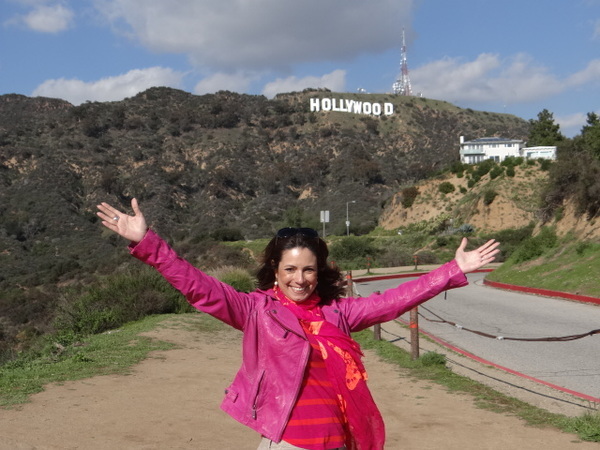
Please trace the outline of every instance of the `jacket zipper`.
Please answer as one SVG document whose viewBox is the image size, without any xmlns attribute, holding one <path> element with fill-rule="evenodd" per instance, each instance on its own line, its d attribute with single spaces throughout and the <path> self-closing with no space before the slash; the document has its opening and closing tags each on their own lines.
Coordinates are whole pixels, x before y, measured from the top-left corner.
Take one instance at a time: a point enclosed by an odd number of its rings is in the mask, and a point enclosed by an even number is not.
<svg viewBox="0 0 600 450">
<path fill-rule="evenodd" d="M 261 384 L 264 377 L 265 371 L 263 370 L 260 375 L 259 379 L 258 379 L 256 388 L 252 404 L 251 410 L 251 414 L 253 419 L 256 420 L 257 416 L 257 411 L 256 413 L 257 405 L 257 401 L 260 391 Z"/>
<path fill-rule="evenodd" d="M 308 351 L 305 351 L 305 355 L 304 360 L 302 365 L 303 369 L 300 375 L 300 378 L 296 384 L 297 386 L 296 392 L 294 394 L 293 400 L 290 404 L 289 408 L 287 412 L 287 416 L 284 422 L 284 428 L 288 421 L 291 414 L 293 407 L 297 400 L 300 391 L 302 386 L 302 378 L 306 369 L 310 355 L 310 343 L 306 348 L 308 348 Z M 283 428 L 280 433 L 283 434 Z"/>
</svg>

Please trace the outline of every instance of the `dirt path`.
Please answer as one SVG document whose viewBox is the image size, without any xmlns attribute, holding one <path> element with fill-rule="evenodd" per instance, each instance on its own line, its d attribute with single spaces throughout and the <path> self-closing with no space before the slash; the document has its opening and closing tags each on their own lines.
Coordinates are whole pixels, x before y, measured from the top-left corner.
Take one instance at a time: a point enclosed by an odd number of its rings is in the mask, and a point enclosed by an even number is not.
<svg viewBox="0 0 600 450">
<path fill-rule="evenodd" d="M 170 326 L 163 326 L 148 334 L 159 339 L 177 343 L 181 348 L 155 353 L 136 367 L 129 376 L 101 376 L 47 387 L 45 391 L 32 397 L 32 401 L 13 410 L 0 410 L 0 450 L 135 449 L 256 449 L 260 436 L 231 419 L 219 409 L 222 393 L 239 366 L 240 350 L 240 334 L 232 330 L 211 335 L 192 331 L 189 325 L 182 326 L 181 321 L 174 319 Z M 379 360 L 373 353 L 367 353 L 365 361 L 370 377 L 370 387 L 385 419 L 387 430 L 387 449 L 424 450 L 432 449 L 491 450 L 512 449 L 577 450 L 600 449 L 600 444 L 581 442 L 575 436 L 554 430 L 528 427 L 519 419 L 475 408 L 472 398 L 466 395 L 450 394 L 437 385 L 412 379 L 396 368 Z"/>
</svg>

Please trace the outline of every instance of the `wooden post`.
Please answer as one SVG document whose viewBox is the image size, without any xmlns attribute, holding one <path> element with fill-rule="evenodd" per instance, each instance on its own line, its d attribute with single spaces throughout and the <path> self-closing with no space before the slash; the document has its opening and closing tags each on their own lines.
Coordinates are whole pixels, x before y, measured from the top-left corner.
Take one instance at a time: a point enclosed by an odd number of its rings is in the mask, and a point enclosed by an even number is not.
<svg viewBox="0 0 600 450">
<path fill-rule="evenodd" d="M 373 329 L 374 331 L 374 335 L 373 333 L 374 340 L 378 340 L 377 341 L 381 340 L 381 324 L 375 324 Z"/>
<path fill-rule="evenodd" d="M 382 324 L 378 323 L 373 326 L 374 331 L 374 339 L 379 341 L 380 339 L 381 341 L 381 325 Z M 380 293 L 380 291 L 375 291 L 375 294 L 379 295 Z"/>
<path fill-rule="evenodd" d="M 410 319 L 409 323 L 411 340 L 411 359 L 415 360 L 419 358 L 419 340 L 418 317 L 418 307 L 415 307 L 410 310 Z"/>
<path fill-rule="evenodd" d="M 351 271 L 347 271 L 346 276 L 346 296 L 348 297 L 352 297 L 353 295 L 353 286 L 352 275 Z"/>
</svg>

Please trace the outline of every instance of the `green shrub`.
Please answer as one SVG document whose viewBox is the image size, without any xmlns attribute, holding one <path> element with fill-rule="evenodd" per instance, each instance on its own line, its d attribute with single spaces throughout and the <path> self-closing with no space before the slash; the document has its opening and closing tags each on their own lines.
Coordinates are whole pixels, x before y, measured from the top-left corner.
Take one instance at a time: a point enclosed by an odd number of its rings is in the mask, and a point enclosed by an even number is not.
<svg viewBox="0 0 600 450">
<path fill-rule="evenodd" d="M 421 251 L 416 254 L 418 264 L 438 264 L 439 262 L 438 258 L 437 257 L 433 252 L 427 251 Z"/>
<path fill-rule="evenodd" d="M 380 253 L 379 249 L 375 246 L 373 238 L 350 236 L 334 242 L 330 247 L 330 259 L 335 260 L 337 264 L 347 270 L 360 268 L 364 267 L 366 258 L 369 257 L 373 258 Z"/>
<path fill-rule="evenodd" d="M 449 243 L 450 239 L 446 236 L 438 236 L 436 239 L 436 246 L 439 247 L 446 247 Z"/>
<path fill-rule="evenodd" d="M 480 178 L 489 173 L 489 172 L 496 164 L 492 159 L 488 159 L 483 161 L 477 166 L 475 172 L 479 177 Z"/>
<path fill-rule="evenodd" d="M 433 351 L 429 351 L 421 356 L 418 361 L 420 362 L 422 366 L 428 367 L 433 366 L 446 366 L 446 356 L 442 354 Z"/>
<path fill-rule="evenodd" d="M 59 302 L 56 318 L 54 324 L 59 342 L 67 345 L 73 339 L 114 329 L 128 322 L 138 320 L 148 315 L 155 314 L 178 313 L 191 310 L 184 297 L 172 287 L 154 269 L 144 266 L 139 269 L 106 278 L 100 285 L 92 287 L 82 294 L 78 292 L 70 292 L 63 294 Z"/>
<path fill-rule="evenodd" d="M 540 169 L 543 171 L 549 171 L 553 163 L 551 160 L 545 159 L 541 159 L 540 162 Z"/>
<path fill-rule="evenodd" d="M 419 193 L 419 191 L 415 186 L 411 186 L 402 190 L 401 194 L 402 198 L 402 206 L 405 208 L 410 208 L 413 204 L 415 200 Z"/>
<path fill-rule="evenodd" d="M 593 412 L 587 412 L 580 417 L 570 418 L 564 418 L 564 427 L 570 432 L 575 433 L 582 439 L 586 441 L 596 442 L 600 442 L 600 413 L 597 411 Z"/>
<path fill-rule="evenodd" d="M 533 222 L 524 227 L 513 229 L 509 229 L 501 230 L 486 236 L 486 240 L 494 238 L 501 244 L 500 247 L 501 252 L 496 259 L 499 263 L 505 260 L 526 240 L 531 238 L 534 227 L 534 223 Z"/>
<path fill-rule="evenodd" d="M 234 228 L 219 228 L 210 234 L 213 239 L 217 241 L 223 241 L 232 242 L 237 241 L 244 240 L 244 236 L 240 229 Z"/>
<path fill-rule="evenodd" d="M 515 175 L 515 170 L 513 166 L 508 166 L 506 170 L 506 175 L 509 177 L 514 177 Z"/>
<path fill-rule="evenodd" d="M 581 241 L 576 244 L 575 252 L 580 256 L 583 256 L 586 252 L 588 250 L 592 247 L 592 243 L 585 241 Z"/>
<path fill-rule="evenodd" d="M 253 291 L 256 287 L 256 279 L 246 270 L 242 268 L 230 266 L 222 266 L 210 272 L 210 275 L 220 280 L 220 281 L 233 287 L 238 291 L 247 293 Z"/>
<path fill-rule="evenodd" d="M 494 200 L 498 194 L 497 192 L 491 189 L 489 189 L 484 192 L 483 199 L 483 201 L 484 205 L 489 206 Z"/>
<path fill-rule="evenodd" d="M 492 180 L 496 178 L 504 173 L 504 168 L 501 166 L 494 166 L 494 167 L 490 172 L 490 177 Z"/>
<path fill-rule="evenodd" d="M 558 239 L 553 229 L 549 227 L 543 227 L 538 235 L 531 237 L 523 242 L 521 246 L 516 249 L 511 258 L 514 263 L 520 263 L 532 260 L 537 258 L 544 254 L 547 250 L 555 247 L 558 241 Z"/>
<path fill-rule="evenodd" d="M 516 158 L 513 156 L 507 156 L 500 164 L 501 166 L 508 167 L 514 167 L 515 165 L 519 165 L 516 162 Z"/>
<path fill-rule="evenodd" d="M 409 252 L 405 250 L 398 250 L 387 246 L 383 249 L 383 253 L 378 257 L 378 261 L 380 262 L 382 267 L 394 267 L 409 266 L 414 264 L 413 255 Z"/>
<path fill-rule="evenodd" d="M 452 163 L 450 169 L 451 173 L 456 174 L 461 174 L 464 172 L 465 168 L 465 164 L 459 161 L 456 161 Z"/>
<path fill-rule="evenodd" d="M 455 186 L 450 182 L 445 181 L 447 182 L 442 182 L 438 187 L 438 189 L 441 193 L 446 194 L 453 192 L 455 190 Z"/>
</svg>

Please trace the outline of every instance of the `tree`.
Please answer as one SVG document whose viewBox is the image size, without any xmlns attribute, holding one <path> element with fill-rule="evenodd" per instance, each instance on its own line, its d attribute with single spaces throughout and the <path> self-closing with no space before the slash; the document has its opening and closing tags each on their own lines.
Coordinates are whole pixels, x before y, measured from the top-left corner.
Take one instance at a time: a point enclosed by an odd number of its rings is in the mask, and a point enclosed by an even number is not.
<svg viewBox="0 0 600 450">
<path fill-rule="evenodd" d="M 581 137 L 584 149 L 588 151 L 593 155 L 598 158 L 600 158 L 600 117 L 596 113 L 592 112 L 587 114 L 587 124 L 582 127 L 581 133 Z"/>
<path fill-rule="evenodd" d="M 554 146 L 565 140 L 565 138 L 560 131 L 560 126 L 554 123 L 553 114 L 546 109 L 545 109 L 538 113 L 537 120 L 531 119 L 529 121 L 531 127 L 528 139 L 527 146 Z"/>
</svg>

